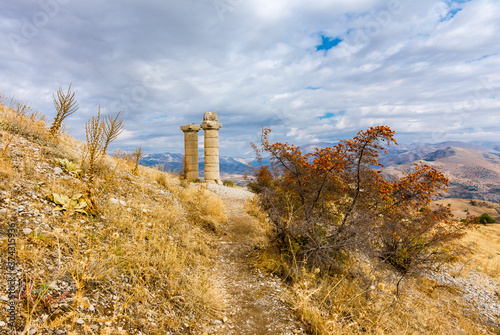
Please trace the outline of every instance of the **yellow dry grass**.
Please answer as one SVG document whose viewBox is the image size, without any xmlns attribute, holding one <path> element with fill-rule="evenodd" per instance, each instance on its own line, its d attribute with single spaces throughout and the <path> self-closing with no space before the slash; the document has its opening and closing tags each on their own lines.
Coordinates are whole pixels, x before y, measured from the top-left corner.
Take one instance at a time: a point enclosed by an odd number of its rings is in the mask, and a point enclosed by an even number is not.
<svg viewBox="0 0 500 335">
<path fill-rule="evenodd" d="M 476 206 L 470 204 L 471 199 L 444 199 L 436 202 L 444 205 L 451 204 L 454 213 L 456 217 L 464 218 L 467 210 L 471 215 L 480 216 L 485 213 L 496 219 L 498 223 L 485 225 L 479 224 L 472 230 L 461 240 L 461 244 L 465 246 L 469 252 L 460 261 L 467 264 L 467 268 L 469 267 L 485 273 L 495 278 L 500 279 L 500 217 L 495 208 L 500 208 L 498 204 L 486 201 L 476 200 Z"/>
<path fill-rule="evenodd" d="M 190 220 L 194 223 L 202 227 L 206 228 L 215 232 L 219 231 L 219 224 L 227 222 L 227 213 L 226 215 L 223 201 L 207 190 L 205 186 L 201 186 L 189 185 L 180 193 L 180 197 L 185 205 Z"/>
<path fill-rule="evenodd" d="M 479 200 L 474 200 L 477 205 L 472 205 L 471 202 L 472 199 L 466 199 L 448 198 L 432 202 L 435 204 L 440 204 L 446 206 L 451 203 L 452 213 L 458 218 L 465 218 L 467 214 L 467 210 L 471 215 L 480 216 L 484 213 L 488 214 L 492 217 L 496 219 L 500 220 L 500 215 L 495 209 L 496 207 L 500 209 L 500 205 L 492 202 Z"/>
<path fill-rule="evenodd" d="M 48 137 L 48 130 L 43 121 L 31 119 L 5 107 L 0 108 L 0 150 L 6 148 L 0 158 L 1 193 L 0 204 L 9 210 L 1 216 L 0 231 L 5 231 L 9 222 L 23 222 L 16 240 L 17 262 L 24 294 L 18 307 L 18 331 L 62 329 L 71 334 L 124 334 L 141 332 L 145 334 L 164 334 L 168 332 L 197 332 L 216 310 L 221 309 L 219 292 L 210 285 L 209 274 L 213 252 L 212 244 L 218 225 L 226 221 L 225 210 L 222 201 L 203 188 L 181 186 L 179 180 L 171 175 L 151 168 L 139 167 L 137 174 L 132 174 L 133 164 L 123 159 L 104 156 L 96 164 L 93 194 L 96 199 L 99 215 L 83 215 L 72 210 L 53 212 L 52 193 L 71 196 L 85 191 L 87 185 L 85 174 L 81 177 L 66 174 L 54 175 L 54 158 L 66 158 L 74 163 L 81 164 L 85 145 L 66 134 L 61 134 L 56 143 Z M 22 203 L 20 199 L 24 199 L 25 212 L 18 214 L 9 204 Z M 6 248 L 6 236 L 2 233 L 0 237 L 0 248 Z M 25 236 L 21 230 L 26 227 L 33 230 Z M 4 311 L 0 311 L 0 319 L 4 319 Z"/>
<path fill-rule="evenodd" d="M 265 270 L 289 279 L 291 284 L 287 297 L 288 303 L 292 306 L 309 329 L 312 334 L 324 335 L 337 334 L 474 334 L 494 333 L 497 331 L 484 324 L 479 315 L 464 302 L 461 292 L 453 286 L 441 285 L 423 276 L 405 277 L 400 286 L 400 294 L 396 296 L 397 289 L 396 285 L 400 277 L 390 269 L 382 267 L 373 268 L 373 262 L 361 256 L 351 255 L 345 260 L 343 269 L 340 273 L 332 274 L 321 273 L 319 269 L 307 270 L 295 262 L 290 263 L 290 255 L 284 256 L 268 242 L 262 248 L 257 266 Z M 500 226 L 481 227 L 472 232 L 462 243 L 475 242 L 476 254 L 484 269 L 489 264 L 492 268 L 498 264 L 491 258 L 490 263 L 484 262 L 500 246 L 498 236 L 491 233 Z M 265 218 L 254 203 L 248 205 L 247 211 L 265 223 Z M 484 244 L 482 249 L 477 247 L 480 241 Z M 486 240 L 484 235 L 490 235 Z"/>
</svg>

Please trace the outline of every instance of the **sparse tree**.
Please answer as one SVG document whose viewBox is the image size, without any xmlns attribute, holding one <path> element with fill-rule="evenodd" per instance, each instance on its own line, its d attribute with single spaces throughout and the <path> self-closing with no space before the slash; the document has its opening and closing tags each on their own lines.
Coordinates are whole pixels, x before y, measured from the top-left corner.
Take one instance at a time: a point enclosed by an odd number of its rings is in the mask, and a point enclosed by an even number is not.
<svg viewBox="0 0 500 335">
<path fill-rule="evenodd" d="M 381 152 L 387 152 L 384 144 L 396 143 L 393 130 L 386 126 L 377 126 L 358 133 L 353 139 L 345 140 L 334 146 L 303 154 L 299 147 L 286 143 L 270 143 L 269 138 L 270 129 L 263 129 L 260 147 L 256 147 L 258 156 L 266 152 L 270 157 L 272 166 L 255 169 L 253 185 L 259 193 L 260 206 L 266 211 L 275 230 L 274 240 L 282 250 L 287 250 L 311 265 L 324 267 L 339 266 L 338 258 L 347 250 L 362 250 L 385 261 L 404 273 L 411 269 L 430 264 L 446 257 L 449 253 L 449 242 L 463 235 L 470 221 L 461 222 L 452 218 L 450 207 L 443 206 L 432 210 L 428 208 L 433 196 L 445 192 L 448 181 L 444 175 L 428 165 L 416 164 L 414 170 L 399 179 L 385 180 L 377 167 L 382 165 L 377 161 Z"/>
</svg>

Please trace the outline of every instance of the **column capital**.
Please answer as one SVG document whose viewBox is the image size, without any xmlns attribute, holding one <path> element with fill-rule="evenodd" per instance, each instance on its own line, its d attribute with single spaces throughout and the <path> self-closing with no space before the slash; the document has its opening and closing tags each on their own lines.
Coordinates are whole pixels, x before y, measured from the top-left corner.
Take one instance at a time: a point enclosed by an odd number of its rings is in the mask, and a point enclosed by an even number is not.
<svg viewBox="0 0 500 335">
<path fill-rule="evenodd" d="M 221 128 L 223 126 L 219 122 L 216 112 L 205 112 L 203 116 L 203 122 L 200 127 L 204 130 L 213 129 L 217 130 Z"/>
<path fill-rule="evenodd" d="M 217 121 L 204 121 L 200 126 L 203 130 L 207 130 L 212 129 L 219 130 L 222 126 L 222 124 Z"/>
<path fill-rule="evenodd" d="M 194 131 L 198 132 L 201 128 L 200 126 L 192 123 L 186 125 L 180 126 L 180 128 L 183 132 L 187 132 Z"/>
</svg>

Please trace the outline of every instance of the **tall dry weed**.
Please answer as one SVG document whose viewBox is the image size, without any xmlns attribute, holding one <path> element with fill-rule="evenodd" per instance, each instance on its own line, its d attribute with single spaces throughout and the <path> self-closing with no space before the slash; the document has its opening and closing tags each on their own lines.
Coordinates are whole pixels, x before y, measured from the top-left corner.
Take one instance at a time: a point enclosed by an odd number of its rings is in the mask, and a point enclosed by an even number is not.
<svg viewBox="0 0 500 335">
<path fill-rule="evenodd" d="M 56 110 L 56 115 L 52 124 L 50 128 L 49 132 L 52 137 L 57 137 L 62 125 L 63 120 L 77 111 L 79 107 L 75 100 L 75 93 L 71 91 L 71 84 L 70 84 L 66 93 L 63 92 L 61 86 L 57 92 L 57 97 L 53 94 L 53 100 L 54 106 Z"/>
</svg>

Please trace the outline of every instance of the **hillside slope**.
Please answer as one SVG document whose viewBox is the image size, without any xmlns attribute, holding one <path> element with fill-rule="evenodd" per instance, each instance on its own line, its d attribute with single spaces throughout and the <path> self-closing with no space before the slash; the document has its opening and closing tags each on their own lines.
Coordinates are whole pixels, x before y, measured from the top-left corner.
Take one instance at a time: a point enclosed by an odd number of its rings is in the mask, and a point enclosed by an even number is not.
<svg viewBox="0 0 500 335">
<path fill-rule="evenodd" d="M 205 189 L 181 184 L 179 180 L 164 172 L 140 166 L 135 172 L 133 161 L 103 155 L 97 162 L 92 183 L 83 144 L 62 133 L 57 140 L 49 137 L 47 125 L 35 115 L 21 113 L 0 106 L 0 266 L 9 270 L 0 272 L 0 283 L 16 283 L 11 287 L 0 285 L 0 331 L 7 332 L 10 327 L 7 307 L 12 305 L 16 331 L 33 334 L 157 334 L 202 333 L 205 326 L 214 320 L 214 312 L 222 308 L 219 291 L 210 284 L 218 226 L 227 220 L 222 201 Z M 75 164 L 63 164 L 55 159 L 66 159 Z"/>
<path fill-rule="evenodd" d="M 404 154 L 409 160 L 401 164 L 396 164 L 388 166 L 384 169 L 384 173 L 391 175 L 399 175 L 410 170 L 413 163 L 417 163 L 421 161 L 443 172 L 449 179 L 450 183 L 447 196 L 455 198 L 463 198 L 484 200 L 496 202 L 500 202 L 500 157 L 492 154 L 477 150 L 455 147 L 448 147 L 425 154 L 421 159 L 414 160 L 411 153 Z"/>
</svg>

